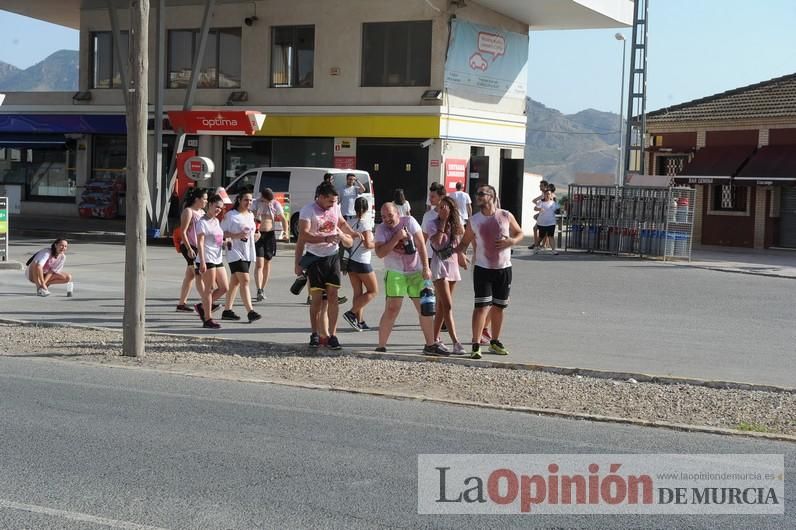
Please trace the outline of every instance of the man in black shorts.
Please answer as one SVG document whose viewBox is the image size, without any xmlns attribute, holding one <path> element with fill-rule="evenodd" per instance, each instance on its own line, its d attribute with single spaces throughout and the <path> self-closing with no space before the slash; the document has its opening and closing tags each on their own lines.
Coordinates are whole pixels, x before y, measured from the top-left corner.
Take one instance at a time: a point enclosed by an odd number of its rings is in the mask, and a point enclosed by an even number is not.
<svg viewBox="0 0 796 530">
<path fill-rule="evenodd" d="M 477 204 L 480 209 L 471 219 L 467 226 L 461 243 L 456 247 L 456 253 L 465 251 L 471 242 L 475 241 L 474 269 L 473 274 L 474 296 L 474 308 L 472 322 L 472 347 L 471 358 L 481 359 L 480 338 L 488 315 L 490 316 L 492 337 L 489 347 L 489 352 L 499 355 L 508 355 L 509 351 L 505 348 L 500 340 L 504 310 L 508 306 L 512 277 L 511 248 L 522 240 L 522 230 L 512 214 L 508 211 L 496 207 L 496 191 L 492 186 L 484 185 L 477 190 Z"/>
<path fill-rule="evenodd" d="M 338 293 L 341 283 L 339 255 L 339 244 L 351 247 L 354 237 L 359 237 L 358 233 L 354 232 L 342 216 L 336 203 L 338 194 L 331 182 L 323 182 L 316 188 L 316 200 L 302 208 L 299 215 L 298 243 L 296 247 L 295 262 L 296 275 L 307 274 L 311 299 L 310 314 L 310 324 L 312 331 L 309 343 L 310 347 L 317 347 L 324 343 L 331 349 L 341 349 L 336 330 L 339 310 Z M 324 293 L 328 294 L 326 304 L 323 300 Z"/>
</svg>

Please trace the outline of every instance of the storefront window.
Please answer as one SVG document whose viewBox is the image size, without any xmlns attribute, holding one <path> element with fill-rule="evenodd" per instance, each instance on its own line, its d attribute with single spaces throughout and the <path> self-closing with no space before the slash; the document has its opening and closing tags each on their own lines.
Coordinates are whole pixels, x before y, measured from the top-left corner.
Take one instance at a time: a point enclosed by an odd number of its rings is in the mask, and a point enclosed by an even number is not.
<svg viewBox="0 0 796 530">
<path fill-rule="evenodd" d="M 274 138 L 273 143 L 273 149 L 272 166 L 283 167 L 295 166 L 302 167 L 333 167 L 333 138 Z"/>
<path fill-rule="evenodd" d="M 197 88 L 239 88 L 241 81 L 241 37 L 240 28 L 230 28 L 228 29 L 213 29 L 209 31 L 205 47 L 205 51 L 197 83 Z M 168 71 L 167 88 L 187 88 L 190 83 L 194 55 L 199 46 L 200 34 L 199 30 L 170 30 L 168 37 Z"/>
<path fill-rule="evenodd" d="M 0 149 L 0 183 L 22 185 L 25 189 L 25 196 L 27 200 L 35 200 L 73 202 L 76 194 L 76 175 L 75 166 L 76 150 L 74 142 L 60 145 L 56 148 L 8 148 Z"/>
</svg>

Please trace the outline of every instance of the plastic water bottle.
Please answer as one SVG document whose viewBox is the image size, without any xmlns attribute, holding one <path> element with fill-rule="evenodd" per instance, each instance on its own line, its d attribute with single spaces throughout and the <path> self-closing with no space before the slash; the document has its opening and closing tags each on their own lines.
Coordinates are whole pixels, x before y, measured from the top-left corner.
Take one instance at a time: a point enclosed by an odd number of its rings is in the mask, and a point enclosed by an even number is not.
<svg viewBox="0 0 796 530">
<path fill-rule="evenodd" d="M 290 292 L 295 295 L 298 295 L 302 291 L 306 284 L 308 280 L 306 275 L 302 274 L 296 278 L 294 282 L 290 288 Z"/>
<path fill-rule="evenodd" d="M 66 285 L 66 296 L 69 297 L 73 297 L 74 287 L 74 283 L 69 281 Z"/>
<path fill-rule="evenodd" d="M 436 312 L 436 299 L 431 280 L 426 280 L 423 288 L 420 293 L 421 316 L 434 316 Z"/>
<path fill-rule="evenodd" d="M 412 236 L 407 233 L 408 237 L 404 241 L 404 251 L 406 255 L 411 255 L 416 253 L 416 247 Z"/>
</svg>

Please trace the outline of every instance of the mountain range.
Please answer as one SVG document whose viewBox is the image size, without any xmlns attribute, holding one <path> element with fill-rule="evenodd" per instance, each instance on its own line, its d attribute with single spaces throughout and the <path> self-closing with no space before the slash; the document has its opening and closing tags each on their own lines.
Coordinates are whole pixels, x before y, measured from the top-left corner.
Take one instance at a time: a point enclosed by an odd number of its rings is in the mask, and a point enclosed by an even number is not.
<svg viewBox="0 0 796 530">
<path fill-rule="evenodd" d="M 582 172 L 599 173 L 614 173 L 616 164 L 619 141 L 617 114 L 589 109 L 566 115 L 541 103 L 527 98 L 527 121 L 525 159 L 525 170 L 540 174 L 552 182 L 563 185 L 573 181 L 576 173 Z M 78 52 L 73 50 L 61 50 L 25 70 L 0 61 L 0 91 L 76 91 L 78 86 Z"/>
</svg>

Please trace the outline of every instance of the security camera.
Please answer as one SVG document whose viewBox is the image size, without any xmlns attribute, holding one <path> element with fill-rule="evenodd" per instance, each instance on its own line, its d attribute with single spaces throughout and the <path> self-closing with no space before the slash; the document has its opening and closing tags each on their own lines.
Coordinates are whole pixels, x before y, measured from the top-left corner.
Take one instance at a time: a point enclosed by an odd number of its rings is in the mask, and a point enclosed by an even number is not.
<svg viewBox="0 0 796 530">
<path fill-rule="evenodd" d="M 255 14 L 254 16 L 248 17 L 245 18 L 244 21 L 247 26 L 253 26 L 254 24 L 258 19 L 258 18 Z"/>
<path fill-rule="evenodd" d="M 420 143 L 420 146 L 423 148 L 428 148 L 434 143 L 434 139 L 432 139 L 430 138 Z"/>
</svg>

